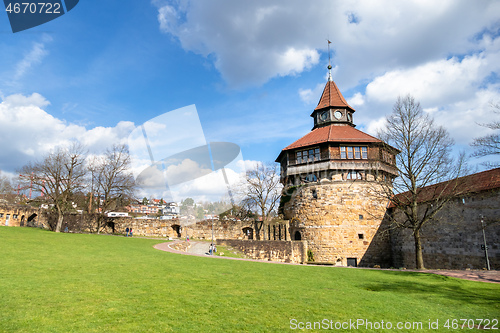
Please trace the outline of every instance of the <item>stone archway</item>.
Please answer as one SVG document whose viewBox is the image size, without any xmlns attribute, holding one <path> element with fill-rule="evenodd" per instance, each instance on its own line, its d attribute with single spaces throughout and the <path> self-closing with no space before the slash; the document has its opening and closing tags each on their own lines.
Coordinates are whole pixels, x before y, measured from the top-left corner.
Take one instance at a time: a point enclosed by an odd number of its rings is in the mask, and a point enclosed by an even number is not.
<svg viewBox="0 0 500 333">
<path fill-rule="evenodd" d="M 295 231 L 294 236 L 294 240 L 301 240 L 302 238 L 300 231 L 296 230 L 298 231 Z"/>
<path fill-rule="evenodd" d="M 243 232 L 246 238 L 246 239 L 251 240 L 253 240 L 253 229 L 250 227 L 246 227 L 242 229 Z"/>
<path fill-rule="evenodd" d="M 181 226 L 176 224 L 175 224 L 171 226 L 173 227 L 172 228 L 176 234 L 176 235 L 179 239 L 181 236 Z"/>
<path fill-rule="evenodd" d="M 27 220 L 26 226 L 34 227 L 35 225 L 35 218 L 38 216 L 36 215 L 38 214 L 34 213 L 30 215 Z"/>
</svg>

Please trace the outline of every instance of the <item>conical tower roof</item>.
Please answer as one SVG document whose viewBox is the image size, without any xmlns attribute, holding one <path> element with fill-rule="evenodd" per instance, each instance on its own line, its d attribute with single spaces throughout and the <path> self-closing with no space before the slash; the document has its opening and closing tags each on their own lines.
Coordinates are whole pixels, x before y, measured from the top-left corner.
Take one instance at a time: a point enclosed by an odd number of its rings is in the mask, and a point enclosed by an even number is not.
<svg viewBox="0 0 500 333">
<path fill-rule="evenodd" d="M 323 109 L 332 108 L 347 108 L 354 112 L 356 111 L 347 103 L 334 81 L 330 79 L 326 84 L 324 90 L 317 106 L 314 110 L 315 111 Z"/>
</svg>

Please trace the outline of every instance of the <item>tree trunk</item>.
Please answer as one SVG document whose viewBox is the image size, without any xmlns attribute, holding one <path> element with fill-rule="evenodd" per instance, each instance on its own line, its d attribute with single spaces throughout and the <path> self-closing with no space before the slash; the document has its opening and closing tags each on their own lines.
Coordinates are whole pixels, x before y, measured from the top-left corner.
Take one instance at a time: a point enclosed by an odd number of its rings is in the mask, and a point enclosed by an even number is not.
<svg viewBox="0 0 500 333">
<path fill-rule="evenodd" d="M 254 223 L 255 234 L 255 238 L 256 240 L 260 240 L 261 238 L 260 231 L 262 227 L 262 223 L 260 226 L 260 229 L 259 227 L 259 223 L 260 222 L 256 221 Z"/>
<path fill-rule="evenodd" d="M 97 218 L 97 234 L 100 234 L 101 224 L 102 220 L 101 222 L 101 218 L 100 214 Z"/>
<path fill-rule="evenodd" d="M 415 249 L 416 267 L 418 269 L 425 269 L 423 259 L 421 242 L 420 233 L 420 229 L 415 229 L 414 232 Z"/>
<path fill-rule="evenodd" d="M 55 232 L 60 232 L 62 226 L 63 220 L 63 213 L 60 211 L 58 211 L 58 219 Z"/>
</svg>

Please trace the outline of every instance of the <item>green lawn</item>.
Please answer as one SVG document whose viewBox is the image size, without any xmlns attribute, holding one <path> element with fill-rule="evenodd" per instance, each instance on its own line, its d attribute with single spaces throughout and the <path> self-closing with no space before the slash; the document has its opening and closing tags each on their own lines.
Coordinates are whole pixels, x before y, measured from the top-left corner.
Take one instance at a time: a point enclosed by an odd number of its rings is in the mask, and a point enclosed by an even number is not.
<svg viewBox="0 0 500 333">
<path fill-rule="evenodd" d="M 100 235 L 60 234 L 35 229 L 8 227 L 0 227 L 0 332 L 188 332 L 285 331 L 298 324 L 325 320 L 343 322 L 361 319 L 375 323 L 422 322 L 423 331 L 428 331 L 428 322 L 439 320 L 440 329 L 433 331 L 451 332 L 443 326 L 447 319 L 500 319 L 500 285 L 466 281 L 431 274 L 325 267 L 286 265 L 227 260 L 173 254 L 155 250 L 152 246 L 160 241 L 156 240 Z M 361 324 L 359 332 L 371 331 Z"/>
</svg>

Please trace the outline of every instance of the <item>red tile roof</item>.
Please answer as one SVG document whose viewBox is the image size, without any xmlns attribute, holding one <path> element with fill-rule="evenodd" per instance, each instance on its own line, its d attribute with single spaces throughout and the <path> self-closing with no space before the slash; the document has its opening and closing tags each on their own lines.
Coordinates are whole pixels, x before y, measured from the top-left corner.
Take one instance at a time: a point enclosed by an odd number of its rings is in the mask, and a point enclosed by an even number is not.
<svg viewBox="0 0 500 333">
<path fill-rule="evenodd" d="M 327 142 L 350 142 L 355 143 L 378 142 L 382 142 L 382 141 L 359 130 L 349 125 L 333 125 L 321 127 L 314 129 L 309 133 L 283 149 L 283 151 L 312 145 Z"/>
<path fill-rule="evenodd" d="M 456 183 L 443 182 L 421 188 L 418 194 L 418 202 L 425 202 L 430 201 L 439 196 L 444 195 L 448 196 L 452 190 L 451 194 L 456 196 L 496 189 L 500 188 L 500 168 L 490 170 L 458 178 Z M 405 203 L 405 197 L 409 195 L 409 191 L 396 195 L 396 200 Z M 388 207 L 394 208 L 395 206 L 392 201 Z M 449 184 L 449 188 L 445 187 Z"/>
<path fill-rule="evenodd" d="M 350 106 L 348 104 L 333 81 L 328 81 L 325 87 L 319 102 L 315 110 L 319 110 L 325 108 L 333 107 L 337 107 L 348 108 L 354 112 L 355 110 Z"/>
</svg>

